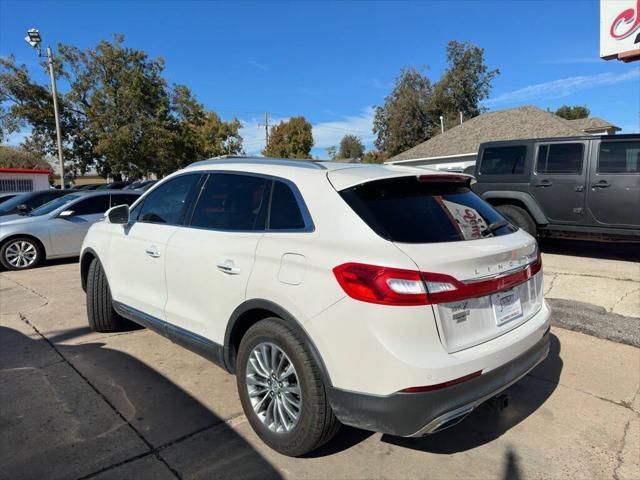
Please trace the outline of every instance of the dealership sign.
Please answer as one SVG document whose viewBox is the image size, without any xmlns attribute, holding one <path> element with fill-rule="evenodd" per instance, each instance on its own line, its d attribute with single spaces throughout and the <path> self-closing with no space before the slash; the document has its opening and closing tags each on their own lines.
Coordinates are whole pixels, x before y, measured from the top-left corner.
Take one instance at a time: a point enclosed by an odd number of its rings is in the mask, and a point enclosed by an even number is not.
<svg viewBox="0 0 640 480">
<path fill-rule="evenodd" d="M 618 59 L 628 61 L 640 59 L 640 0 L 601 0 L 600 5 L 600 56 L 605 59 Z"/>
</svg>

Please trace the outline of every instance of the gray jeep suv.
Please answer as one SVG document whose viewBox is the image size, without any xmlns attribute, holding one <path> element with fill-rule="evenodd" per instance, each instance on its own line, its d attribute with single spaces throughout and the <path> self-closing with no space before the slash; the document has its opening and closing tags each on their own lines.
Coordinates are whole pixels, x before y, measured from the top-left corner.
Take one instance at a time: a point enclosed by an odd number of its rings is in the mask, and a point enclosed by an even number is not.
<svg viewBox="0 0 640 480">
<path fill-rule="evenodd" d="M 533 235 L 604 240 L 640 241 L 640 134 L 517 140 L 485 143 L 480 145 L 475 173 L 477 181 L 473 189 L 515 224 Z"/>
</svg>

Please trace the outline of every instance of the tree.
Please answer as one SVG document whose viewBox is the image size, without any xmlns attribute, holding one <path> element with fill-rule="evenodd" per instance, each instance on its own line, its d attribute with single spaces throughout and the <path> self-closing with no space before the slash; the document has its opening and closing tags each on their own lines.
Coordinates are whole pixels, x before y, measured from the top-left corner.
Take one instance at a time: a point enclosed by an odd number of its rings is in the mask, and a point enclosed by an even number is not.
<svg viewBox="0 0 640 480">
<path fill-rule="evenodd" d="M 573 106 L 563 105 L 557 109 L 554 114 L 568 120 L 573 120 L 577 119 L 588 118 L 590 114 L 590 109 L 586 105 L 580 106 L 579 105 Z"/>
<path fill-rule="evenodd" d="M 359 158 L 360 159 L 364 156 L 364 146 L 361 140 L 358 136 L 347 134 L 341 140 L 339 149 L 338 158 L 343 159 Z"/>
<path fill-rule="evenodd" d="M 362 159 L 362 163 L 380 164 L 384 162 L 387 157 L 381 152 L 377 150 L 370 150 L 363 155 Z"/>
<path fill-rule="evenodd" d="M 329 158 L 329 160 L 336 160 L 338 157 L 337 151 L 337 147 L 334 145 L 329 147 L 328 147 L 325 149 Z"/>
<path fill-rule="evenodd" d="M 429 79 L 414 68 L 410 67 L 402 70 L 400 75 L 396 78 L 394 87 L 391 93 L 385 98 L 384 105 L 376 107 L 373 124 L 373 131 L 377 136 L 374 143 L 378 150 L 382 151 L 388 157 L 398 154 L 428 139 L 432 128 L 432 120 L 429 116 L 429 107 L 433 88 Z"/>
<path fill-rule="evenodd" d="M 111 42 L 102 41 L 93 49 L 81 50 L 73 46 L 59 45 L 55 68 L 57 76 L 62 77 L 68 85 L 68 91 L 59 94 L 59 103 L 64 156 L 70 168 L 82 172 L 94 167 L 101 175 L 118 178 L 123 174 L 135 179 L 150 172 L 163 175 L 202 157 L 208 153 L 237 152 L 241 150 L 242 138 L 238 135 L 239 121 L 223 122 L 212 112 L 208 112 L 193 97 L 189 89 L 178 85 L 170 86 L 163 77 L 164 63 L 162 58 L 152 59 L 143 51 L 125 47 L 123 35 L 115 35 Z M 0 104 L 9 105 L 0 115 L 0 130 L 9 133 L 27 125 L 31 127 L 30 145 L 40 147 L 43 153 L 55 154 L 55 128 L 50 90 L 32 80 L 26 67 L 16 65 L 13 57 L 0 59 Z"/>
<path fill-rule="evenodd" d="M 440 115 L 444 116 L 445 126 L 449 127 L 458 124 L 461 111 L 464 118 L 471 118 L 480 114 L 483 110 L 479 103 L 489 96 L 493 79 L 500 73 L 498 69 L 488 70 L 484 60 L 484 50 L 470 43 L 452 40 L 448 43 L 446 52 L 448 65 L 442 77 L 434 87 L 429 110 L 434 126 L 434 134 L 439 132 L 439 119 Z"/>
<path fill-rule="evenodd" d="M 51 169 L 51 167 L 44 158 L 36 153 L 23 148 L 0 145 L 0 168 L 16 168 L 39 169 Z"/>
<path fill-rule="evenodd" d="M 493 79 L 499 74 L 499 70 L 489 70 L 484 61 L 484 50 L 469 43 L 450 41 L 447 47 L 447 67 L 440 80 L 433 85 L 427 77 L 422 75 L 414 68 L 405 68 L 396 80 L 393 91 L 387 96 L 383 107 L 376 107 L 374 120 L 373 131 L 377 136 L 374 146 L 388 157 L 395 155 L 425 141 L 440 132 L 440 115 L 444 117 L 445 127 L 451 127 L 459 122 L 459 112 L 463 113 L 464 119 L 476 116 L 482 112 L 481 102 L 489 96 Z"/>
<path fill-rule="evenodd" d="M 264 156 L 273 157 L 304 159 L 311 158 L 310 152 L 313 145 L 312 126 L 303 116 L 289 118 L 288 122 L 283 121 L 273 126 L 270 130 L 268 143 L 263 151 Z"/>
</svg>

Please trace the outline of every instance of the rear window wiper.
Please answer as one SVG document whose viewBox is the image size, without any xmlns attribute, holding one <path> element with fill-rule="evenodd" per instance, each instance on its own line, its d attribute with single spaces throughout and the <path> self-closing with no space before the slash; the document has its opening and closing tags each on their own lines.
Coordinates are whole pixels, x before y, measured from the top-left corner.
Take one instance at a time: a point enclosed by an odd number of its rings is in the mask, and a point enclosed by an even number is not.
<svg viewBox="0 0 640 480">
<path fill-rule="evenodd" d="M 487 236 L 494 233 L 497 230 L 505 226 L 510 225 L 508 224 L 510 223 L 503 219 L 501 219 L 492 223 L 484 230 L 481 233 L 482 236 Z"/>
</svg>

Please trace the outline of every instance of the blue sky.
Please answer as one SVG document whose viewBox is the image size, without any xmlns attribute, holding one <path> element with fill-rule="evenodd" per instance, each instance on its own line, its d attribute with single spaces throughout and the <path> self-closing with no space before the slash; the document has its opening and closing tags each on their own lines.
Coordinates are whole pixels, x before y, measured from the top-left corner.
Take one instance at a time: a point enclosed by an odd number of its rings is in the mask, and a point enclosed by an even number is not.
<svg viewBox="0 0 640 480">
<path fill-rule="evenodd" d="M 325 156 L 324 148 L 337 143 L 346 132 L 361 136 L 367 146 L 372 145 L 372 107 L 383 102 L 402 66 L 426 66 L 430 77 L 437 81 L 445 66 L 445 44 L 452 39 L 471 42 L 484 48 L 488 66 L 501 69 L 486 107 L 493 110 L 528 104 L 553 108 L 565 104 L 587 104 L 594 114 L 622 127 L 625 133 L 640 130 L 640 64 L 599 60 L 599 1 L 559 0 L 376 2 L 277 2 L 71 1 L 43 2 L 0 0 L 0 55 L 14 54 L 19 62 L 28 64 L 43 83 L 48 78 L 38 70 L 35 54 L 23 40 L 27 28 L 40 28 L 45 42 L 74 44 L 85 49 L 114 33 L 124 33 L 128 45 L 165 58 L 168 81 L 188 85 L 200 101 L 226 118 L 237 116 L 244 124 L 245 151 L 256 154 L 263 146 L 264 130 L 257 127 L 266 110 L 276 120 L 302 114 L 314 124 L 315 155 Z M 23 133 L 12 137 L 11 142 L 18 143 Z"/>
</svg>

